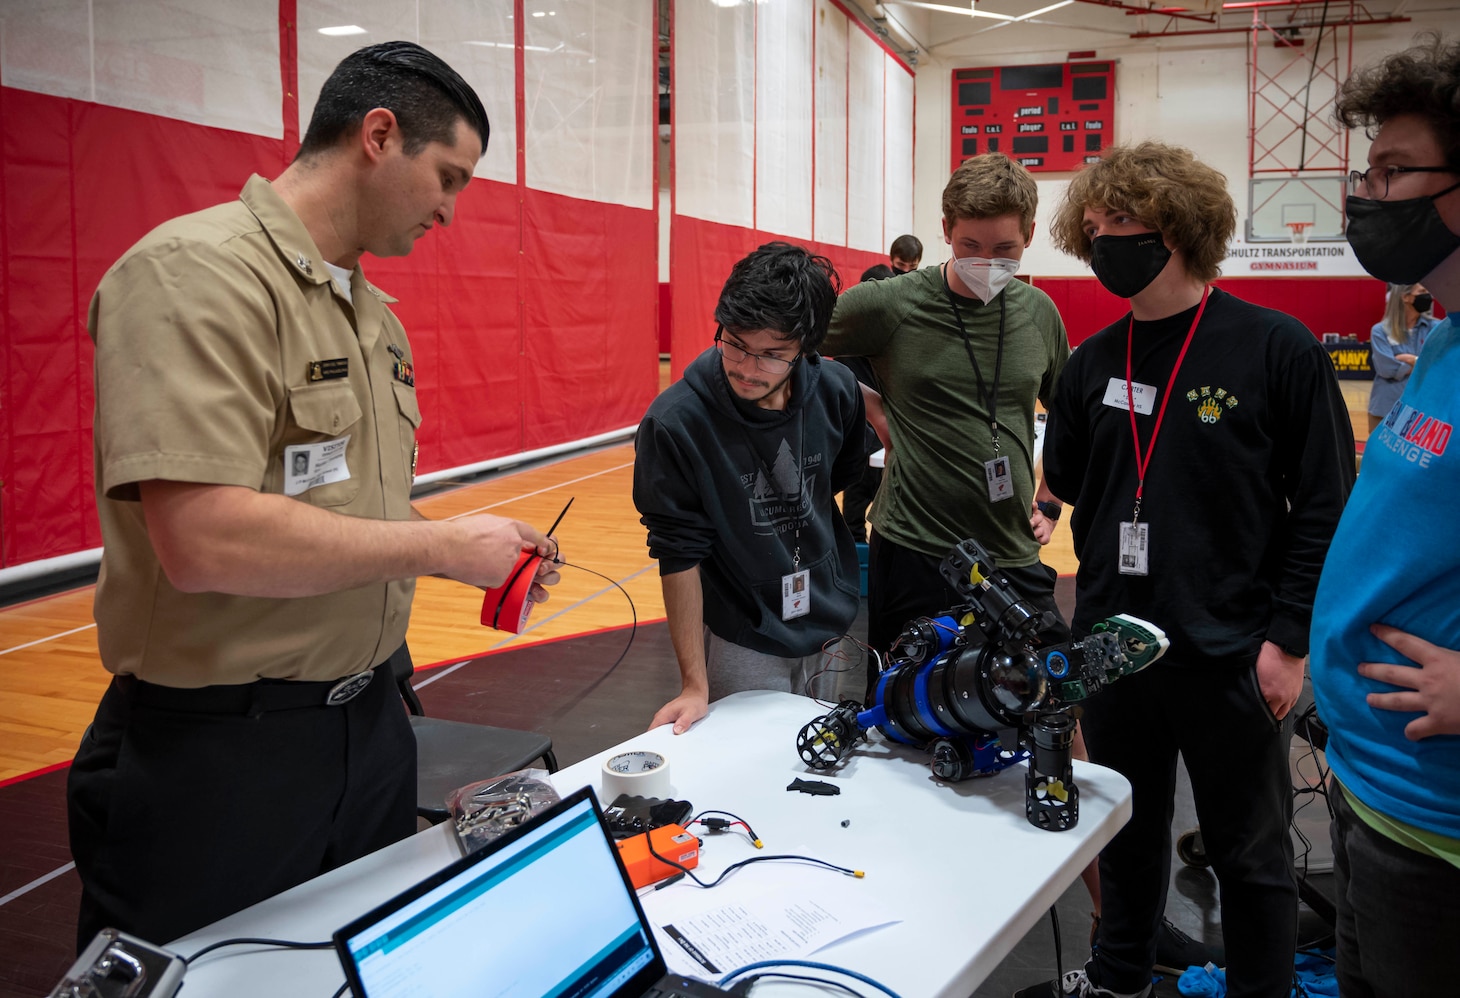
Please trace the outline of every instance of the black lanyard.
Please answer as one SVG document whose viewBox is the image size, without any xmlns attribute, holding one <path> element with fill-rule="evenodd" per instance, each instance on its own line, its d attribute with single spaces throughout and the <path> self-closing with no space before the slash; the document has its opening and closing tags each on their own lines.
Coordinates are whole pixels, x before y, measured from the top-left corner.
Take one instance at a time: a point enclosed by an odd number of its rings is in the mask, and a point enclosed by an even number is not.
<svg viewBox="0 0 1460 998">
<path fill-rule="evenodd" d="M 999 292 L 1000 312 L 996 362 L 991 393 L 987 390 L 957 303 L 947 279 L 946 266 L 943 275 L 944 287 L 969 359 L 975 373 L 980 402 L 987 408 L 991 431 L 994 456 L 999 454 L 999 429 L 997 421 L 997 394 L 1000 377 L 1005 334 L 1006 305 L 1007 299 L 1003 289 Z"/>
</svg>

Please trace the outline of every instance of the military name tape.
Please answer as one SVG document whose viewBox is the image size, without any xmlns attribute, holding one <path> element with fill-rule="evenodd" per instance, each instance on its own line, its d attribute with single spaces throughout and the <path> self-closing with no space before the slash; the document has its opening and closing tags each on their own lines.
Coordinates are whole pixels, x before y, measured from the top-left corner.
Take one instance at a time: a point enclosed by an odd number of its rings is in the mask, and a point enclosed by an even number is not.
<svg viewBox="0 0 1460 998">
<path fill-rule="evenodd" d="M 650 751 L 631 751 L 614 755 L 605 761 L 602 768 L 603 799 L 605 803 L 612 802 L 620 793 L 648 797 L 669 797 L 670 791 L 669 761 L 663 754 Z"/>
</svg>

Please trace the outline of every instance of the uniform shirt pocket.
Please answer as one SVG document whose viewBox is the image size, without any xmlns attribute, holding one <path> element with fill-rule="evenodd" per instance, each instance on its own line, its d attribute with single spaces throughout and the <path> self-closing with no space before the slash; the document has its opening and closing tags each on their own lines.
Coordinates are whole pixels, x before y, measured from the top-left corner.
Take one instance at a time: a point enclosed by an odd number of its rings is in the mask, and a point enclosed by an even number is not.
<svg viewBox="0 0 1460 998">
<path fill-rule="evenodd" d="M 327 507 L 348 504 L 358 495 L 361 485 L 359 464 L 362 460 L 362 408 L 348 380 L 290 388 L 288 398 L 289 416 L 277 466 L 282 484 L 278 490 L 314 505 Z M 331 447 L 343 441 L 343 446 Z"/>
<path fill-rule="evenodd" d="M 401 418 L 398 424 L 400 447 L 406 475 L 407 487 L 413 482 L 416 470 L 416 432 L 422 421 L 415 388 L 395 380 L 392 384 L 397 405 Z"/>
</svg>

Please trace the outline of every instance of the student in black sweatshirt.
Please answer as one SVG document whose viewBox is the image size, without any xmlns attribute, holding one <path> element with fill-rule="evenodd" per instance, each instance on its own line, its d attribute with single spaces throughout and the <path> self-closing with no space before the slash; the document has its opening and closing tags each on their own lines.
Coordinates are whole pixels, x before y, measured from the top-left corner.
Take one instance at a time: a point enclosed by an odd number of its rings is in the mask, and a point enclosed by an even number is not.
<svg viewBox="0 0 1460 998">
<path fill-rule="evenodd" d="M 1172 806 L 1178 752 L 1187 766 L 1207 852 L 1219 880 L 1229 995 L 1235 998 L 1289 994 L 1296 932 L 1287 730 L 1281 722 L 1301 693 L 1313 599 L 1322 563 L 1355 474 L 1352 426 L 1329 359 L 1311 332 L 1289 315 L 1252 305 L 1211 286 L 1237 221 L 1225 177 L 1179 148 L 1149 142 L 1113 150 L 1074 179 L 1051 227 L 1056 246 L 1088 262 L 1105 288 L 1130 302 L 1131 312 L 1078 347 L 1065 368 L 1050 410 L 1044 454 L 1044 479 L 1055 495 L 1075 506 L 1070 524 L 1079 565 L 1072 630 L 1077 638 L 1106 616 L 1126 611 L 1163 627 L 1172 643 L 1163 661 L 1086 701 L 1082 726 L 1091 759 L 1123 773 L 1133 785 L 1133 816 L 1100 856 L 1101 919 L 1090 963 L 1038 994 L 1116 996 L 1147 995 L 1170 867 Z"/>
<path fill-rule="evenodd" d="M 633 500 L 648 531 L 650 555 L 659 561 L 669 628 L 682 676 L 682 693 L 655 714 L 650 727 L 672 722 L 677 735 L 706 714 L 709 701 L 746 689 L 776 689 L 805 694 L 807 681 L 823 667 L 822 646 L 843 636 L 859 608 L 860 572 L 853 539 L 832 497 L 860 477 L 864 463 L 864 400 L 849 370 L 818 355 L 837 298 L 837 277 L 829 261 L 787 243 L 769 243 L 736 263 L 716 305 L 716 343 L 688 365 L 683 378 L 654 400 L 637 430 Z"/>
</svg>

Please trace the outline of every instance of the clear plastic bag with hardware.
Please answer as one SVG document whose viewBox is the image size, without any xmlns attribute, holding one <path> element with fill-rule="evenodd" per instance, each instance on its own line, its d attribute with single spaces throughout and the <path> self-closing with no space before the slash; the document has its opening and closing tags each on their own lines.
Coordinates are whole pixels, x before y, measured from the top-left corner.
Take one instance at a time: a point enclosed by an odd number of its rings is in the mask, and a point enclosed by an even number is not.
<svg viewBox="0 0 1460 998">
<path fill-rule="evenodd" d="M 559 801 L 560 797 L 551 784 L 547 770 L 534 768 L 521 770 L 458 788 L 447 795 L 446 801 L 458 842 L 464 855 L 473 853 L 506 832 Z"/>
</svg>

